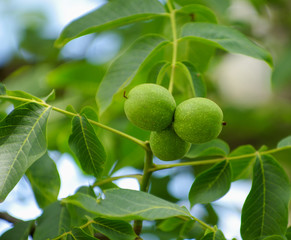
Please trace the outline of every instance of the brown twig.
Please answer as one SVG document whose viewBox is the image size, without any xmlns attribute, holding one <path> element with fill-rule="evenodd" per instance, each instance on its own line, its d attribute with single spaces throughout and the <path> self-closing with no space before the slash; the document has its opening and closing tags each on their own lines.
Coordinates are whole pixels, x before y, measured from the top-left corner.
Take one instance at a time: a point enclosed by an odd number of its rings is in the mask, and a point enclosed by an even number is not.
<svg viewBox="0 0 291 240">
<path fill-rule="evenodd" d="M 23 221 L 19 219 L 12 216 L 6 212 L 0 212 L 0 219 L 2 219 L 14 224 L 21 222 Z"/>
</svg>

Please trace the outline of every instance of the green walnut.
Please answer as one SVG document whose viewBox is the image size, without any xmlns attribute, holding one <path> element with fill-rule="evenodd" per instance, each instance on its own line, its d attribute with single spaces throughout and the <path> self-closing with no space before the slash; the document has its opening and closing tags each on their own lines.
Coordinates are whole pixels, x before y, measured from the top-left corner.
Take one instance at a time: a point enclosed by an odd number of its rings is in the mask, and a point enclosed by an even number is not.
<svg viewBox="0 0 291 240">
<path fill-rule="evenodd" d="M 127 117 L 133 124 L 142 129 L 153 131 L 158 131 L 162 130 L 166 128 L 172 123 L 174 112 L 176 107 L 176 103 L 173 97 L 169 91 L 165 88 L 159 85 L 153 84 L 142 84 L 133 88 L 129 93 L 125 102 L 124 106 L 124 110 Z"/>
<path fill-rule="evenodd" d="M 220 133 L 222 129 L 223 117 L 223 113 L 219 106 L 214 102 L 210 100 L 205 98 L 200 98 L 198 97 L 189 99 L 183 102 L 178 105 L 175 112 L 173 126 L 175 131 L 179 137 L 186 141 L 194 144 L 198 144 L 206 142 L 211 140 L 217 137 Z"/>
<path fill-rule="evenodd" d="M 149 141 L 151 149 L 154 155 L 160 159 L 163 160 L 167 161 L 180 159 L 189 151 L 191 144 L 181 139 L 175 132 L 172 126 L 169 127 L 159 132 L 151 132 Z"/>
</svg>

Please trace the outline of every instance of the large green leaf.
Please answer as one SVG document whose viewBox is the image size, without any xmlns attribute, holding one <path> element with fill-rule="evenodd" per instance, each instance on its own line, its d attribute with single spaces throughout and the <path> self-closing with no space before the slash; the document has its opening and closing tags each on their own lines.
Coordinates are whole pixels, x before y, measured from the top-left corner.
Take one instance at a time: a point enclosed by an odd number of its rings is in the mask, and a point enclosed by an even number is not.
<svg viewBox="0 0 291 240">
<path fill-rule="evenodd" d="M 188 211 L 184 208 L 182 208 L 177 205 L 144 192 L 124 189 L 111 189 L 106 191 L 105 192 L 105 199 L 103 199 L 96 201 L 96 199 L 87 195 L 79 193 L 62 200 L 64 203 L 68 203 L 76 205 L 96 214 L 101 216 L 106 217 L 113 219 L 131 220 L 133 219 L 148 220 L 163 219 L 175 216 L 185 216 L 190 217 Z"/>
<path fill-rule="evenodd" d="M 99 87 L 97 95 L 97 101 L 99 104 L 100 112 L 103 112 L 110 104 L 112 100 L 114 94 L 124 86 L 130 82 L 132 78 L 145 61 L 147 60 L 163 46 L 168 43 L 165 39 L 160 36 L 156 35 L 147 35 L 137 40 L 128 50 L 127 50 L 112 63 Z"/>
<path fill-rule="evenodd" d="M 96 218 L 95 220 L 94 218 L 94 222 L 92 225 L 94 229 L 106 236 L 111 240 L 135 240 L 136 238 L 137 237 L 130 224 L 124 221 L 118 220 L 111 220 L 103 218 Z"/>
<path fill-rule="evenodd" d="M 51 239 L 60 235 L 70 230 L 70 216 L 68 211 L 65 205 L 64 205 L 59 202 L 56 202 L 52 204 L 45 208 L 43 213 L 37 220 L 37 226 L 34 233 L 33 238 L 34 240 L 38 240 Z"/>
<path fill-rule="evenodd" d="M 0 240 L 11 240 L 15 239 L 20 240 L 27 240 L 33 226 L 34 222 L 35 221 L 25 221 L 17 223 L 16 223 L 14 227 L 6 232 L 2 235 L 0 236 Z"/>
<path fill-rule="evenodd" d="M 72 133 L 69 139 L 69 144 L 72 150 L 75 154 L 79 160 L 82 168 L 87 174 L 93 174 L 97 178 L 101 177 L 103 171 L 104 165 L 106 158 L 106 154 L 104 148 L 102 144 L 99 140 L 94 130 L 94 129 L 85 116 L 75 116 L 72 121 Z"/>
<path fill-rule="evenodd" d="M 26 175 L 28 178 L 31 185 L 37 202 L 39 207 L 43 208 L 56 201 L 59 193 L 60 187 L 60 179 L 56 165 L 54 161 L 49 157 L 48 153 L 47 153 L 41 157 L 41 158 L 31 165 L 29 169 L 26 171 Z"/>
<path fill-rule="evenodd" d="M 256 157 L 254 154 L 256 151 L 251 145 L 245 145 L 237 148 L 230 153 L 228 157 L 230 158 L 234 158 L 239 157 L 242 155 L 246 155 L 246 157 L 235 159 L 231 159 L 230 164 L 232 171 L 232 181 L 235 181 L 244 177 L 249 177 L 254 161 Z"/>
<path fill-rule="evenodd" d="M 277 161 L 271 155 L 258 155 L 255 164 L 253 174 L 253 182 L 251 190 L 244 204 L 242 211 L 241 235 L 244 240 L 253 240 L 261 237 L 273 235 L 279 235 L 284 236 L 287 230 L 288 216 L 288 206 L 290 198 L 290 186 L 288 177 Z"/>
<path fill-rule="evenodd" d="M 227 193 L 230 187 L 231 181 L 231 170 L 229 162 L 225 160 L 214 165 L 214 166 L 198 175 L 193 184 L 190 190 L 189 195 L 189 199 L 192 206 L 198 203 L 209 203 L 216 200 L 220 198 Z"/>
<path fill-rule="evenodd" d="M 226 240 L 226 239 L 223 234 L 220 230 L 215 231 L 217 232 L 212 232 L 205 235 L 201 240 Z"/>
<path fill-rule="evenodd" d="M 99 8 L 83 16 L 69 24 L 62 32 L 60 36 L 57 40 L 55 44 L 56 46 L 61 47 L 71 40 L 78 37 L 95 32 L 105 30 L 135 22 L 155 18 L 153 17 L 161 16 L 165 11 L 164 7 L 159 1 L 155 0 L 127 0 L 125 5 L 124 1 L 117 0 L 111 0 L 106 4 Z"/>
<path fill-rule="evenodd" d="M 191 20 L 197 22 L 206 22 L 217 23 L 216 17 L 214 13 L 208 8 L 202 5 L 198 4 L 190 4 L 181 8 L 176 11 L 176 17 L 179 17 L 180 13 L 182 15 L 186 15 L 187 17 L 188 23 L 190 19 Z"/>
<path fill-rule="evenodd" d="M 242 54 L 262 60 L 266 61 L 272 67 L 272 58 L 270 54 L 265 50 L 252 42 L 243 35 L 243 34 L 232 28 L 220 25 L 208 23 L 187 23 L 183 29 L 182 36 L 187 38 L 194 39 L 225 50 L 232 53 L 237 53 Z"/>
<path fill-rule="evenodd" d="M 46 152 L 46 127 L 47 121 L 51 108 L 45 107 L 35 103 L 29 103 L 20 106 L 12 111 L 0 124 L 0 162 L 1 160 L 0 169 L 0 202 L 4 200 L 8 194 L 14 187 L 24 174 L 29 167 Z"/>
</svg>

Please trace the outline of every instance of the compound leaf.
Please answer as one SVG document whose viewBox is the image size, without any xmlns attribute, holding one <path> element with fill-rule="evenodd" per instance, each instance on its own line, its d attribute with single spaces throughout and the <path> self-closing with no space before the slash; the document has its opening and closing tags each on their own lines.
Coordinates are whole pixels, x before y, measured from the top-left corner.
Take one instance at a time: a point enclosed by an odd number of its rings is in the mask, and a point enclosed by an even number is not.
<svg viewBox="0 0 291 240">
<path fill-rule="evenodd" d="M 60 188 L 60 179 L 56 165 L 54 161 L 49 157 L 48 153 L 44 155 L 30 166 L 30 168 L 26 171 L 26 175 L 28 178 L 31 185 L 37 202 L 40 208 L 43 208 L 56 201 L 57 199 Z"/>
<path fill-rule="evenodd" d="M 103 171 L 104 165 L 106 158 L 106 154 L 104 148 L 102 144 L 95 133 L 94 129 L 90 123 L 85 116 L 75 116 L 72 121 L 72 134 L 70 135 L 69 142 L 70 147 L 75 154 L 79 160 L 82 168 L 87 174 L 93 174 L 97 178 L 101 177 Z"/>
<path fill-rule="evenodd" d="M 231 181 L 231 170 L 229 162 L 225 160 L 214 165 L 214 166 L 198 175 L 193 184 L 190 190 L 189 195 L 189 199 L 192 206 L 198 203 L 209 203 L 216 200 L 220 198 L 227 193 L 230 187 Z"/>
<path fill-rule="evenodd" d="M 266 61 L 272 67 L 272 58 L 270 54 L 265 50 L 252 42 L 243 35 L 243 34 L 236 30 L 229 27 L 210 23 L 189 23 L 184 26 L 182 33 L 182 36 L 187 38 L 194 39 L 225 50 L 232 53 L 237 53 L 242 54 L 262 60 Z"/>
<path fill-rule="evenodd" d="M 25 173 L 28 168 L 46 152 L 46 127 L 47 121 L 51 108 L 42 106 L 35 103 L 27 103 L 13 110 L 0 124 L 0 157 L 1 161 L 0 170 L 0 202 L 4 200 L 9 193 Z"/>
<path fill-rule="evenodd" d="M 106 236 L 110 239 L 113 240 L 135 240 L 137 236 L 133 230 L 131 225 L 128 223 L 124 221 L 118 220 L 111 220 L 103 218 L 96 218 L 95 220 L 94 218 L 94 222 L 92 225 L 94 229 Z"/>
<path fill-rule="evenodd" d="M 289 180 L 285 172 L 276 160 L 271 155 L 257 155 L 256 161 L 253 172 L 253 181 L 251 190 L 244 204 L 242 211 L 241 235 L 244 240 L 251 240 L 266 236 L 275 235 L 279 235 L 284 236 L 287 230 L 288 216 L 288 205 L 290 198 L 290 189 Z"/>
<path fill-rule="evenodd" d="M 124 1 L 116 0 L 111 0 L 106 4 L 87 14 L 77 19 L 69 24 L 62 32 L 60 36 L 55 43 L 56 46 L 61 47 L 71 40 L 78 37 L 95 32 L 105 30 L 139 21 L 151 19 L 158 16 L 165 12 L 163 5 L 157 0 L 127 0 L 125 5 Z"/>
<path fill-rule="evenodd" d="M 104 78 L 99 87 L 97 95 L 97 101 L 99 104 L 101 114 L 110 104 L 112 100 L 114 94 L 124 86 L 129 83 L 133 76 L 138 70 L 146 60 L 147 60 L 163 46 L 168 43 L 163 37 L 156 35 L 147 35 L 137 40 L 125 53 L 124 53 L 115 60 L 109 68 Z"/>
<path fill-rule="evenodd" d="M 87 210 L 87 211 L 92 212 L 99 216 L 106 217 L 113 219 L 132 220 L 134 219 L 147 220 L 163 219 L 176 216 L 185 216 L 189 217 L 188 211 L 184 208 L 180 207 L 177 205 L 144 192 L 137 191 L 125 189 L 110 189 L 105 191 L 105 198 L 98 201 L 94 198 L 90 196 L 80 193 L 74 195 L 62 200 L 64 203 L 68 203 L 76 205 Z"/>
</svg>

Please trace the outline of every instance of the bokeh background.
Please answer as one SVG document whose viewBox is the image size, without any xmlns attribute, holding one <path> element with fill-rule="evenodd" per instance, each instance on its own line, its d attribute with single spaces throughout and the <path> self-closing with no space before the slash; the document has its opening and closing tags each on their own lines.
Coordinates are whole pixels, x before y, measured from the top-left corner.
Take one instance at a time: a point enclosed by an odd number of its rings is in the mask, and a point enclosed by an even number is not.
<svg viewBox="0 0 291 240">
<path fill-rule="evenodd" d="M 77 111 L 88 104 L 96 109 L 95 96 L 96 90 L 108 65 L 120 52 L 131 44 L 136 38 L 155 26 L 150 23 L 142 23 L 123 28 L 85 36 L 70 42 L 62 49 L 54 48 L 53 43 L 66 24 L 85 13 L 105 3 L 105 0 L 0 0 L 0 81 L 4 83 L 9 90 L 23 90 L 40 97 L 48 94 L 52 89 L 56 89 L 56 100 L 51 104 L 63 108 L 71 104 Z M 212 60 L 205 76 L 209 96 L 217 101 L 223 110 L 227 124 L 220 137 L 233 149 L 241 145 L 250 144 L 257 148 L 266 145 L 271 148 L 276 146 L 277 142 L 291 133 L 291 2 L 287 0 L 224 0 L 218 1 L 187 0 L 207 5 L 214 10 L 220 23 L 233 26 L 270 51 L 274 59 L 274 69 L 270 69 L 265 63 L 245 56 L 228 54 L 220 50 Z M 56 162 L 61 178 L 60 199 L 74 193 L 79 186 L 92 184 L 95 179 L 82 173 L 70 152 L 67 141 L 71 130 L 70 119 L 54 112 L 50 118 L 48 130 L 48 146 L 51 158 Z M 234 182 L 229 193 L 221 199 L 212 203 L 216 214 L 211 215 L 205 207 L 195 206 L 192 212 L 195 216 L 203 218 L 207 216 L 222 229 L 227 238 L 235 237 L 239 240 L 240 213 L 243 202 L 250 188 L 251 182 L 247 179 Z M 188 207 L 187 194 L 194 179 L 193 169 L 182 168 L 178 170 L 167 170 L 156 173 L 153 177 L 152 194 L 158 194 L 157 185 L 164 183 L 163 197 Z M 142 151 L 129 143 L 121 142 L 109 133 L 96 129 L 107 149 L 117 149 L 116 153 L 109 153 L 109 161 L 119 160 L 114 172 L 115 176 L 132 173 L 139 173 L 142 162 Z M 35 218 L 41 214 L 27 179 L 23 178 L 9 195 L 5 202 L 0 204 L 0 211 L 6 211 L 18 218 L 26 220 Z M 143 139 L 147 139 L 148 134 L 130 125 L 123 114 L 121 102 L 117 103 L 100 119 L 109 125 L 125 131 Z M 290 151 L 277 156 L 287 173 L 291 176 Z M 138 183 L 132 179 L 125 179 L 114 182 L 120 187 L 138 189 Z M 1 104 L 0 109 L 0 119 L 13 108 L 8 104 Z M 13 226 L 0 219 L 0 235 Z M 145 240 L 153 240 L 160 239 L 146 232 L 143 236 Z"/>
</svg>

